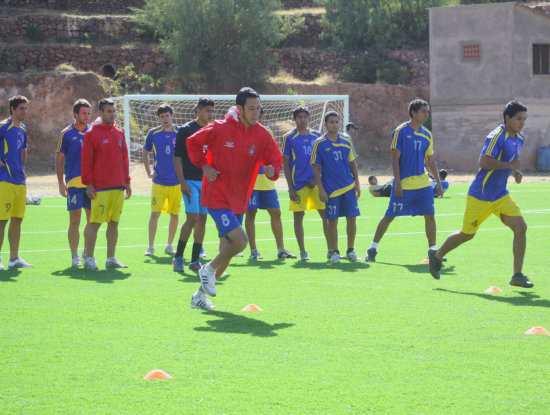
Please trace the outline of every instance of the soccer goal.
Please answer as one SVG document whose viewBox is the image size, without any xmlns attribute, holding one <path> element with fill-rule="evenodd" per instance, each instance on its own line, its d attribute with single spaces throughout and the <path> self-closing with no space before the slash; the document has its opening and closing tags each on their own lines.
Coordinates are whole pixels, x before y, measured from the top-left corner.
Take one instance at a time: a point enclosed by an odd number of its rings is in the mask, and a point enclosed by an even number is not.
<svg viewBox="0 0 550 415">
<path fill-rule="evenodd" d="M 174 110 L 174 120 L 176 125 L 182 125 L 193 119 L 195 105 L 200 97 L 207 96 L 215 101 L 214 119 L 223 119 L 229 108 L 235 104 L 235 95 L 127 95 L 112 98 L 117 105 L 117 121 L 124 130 L 130 155 L 130 163 L 134 165 L 141 164 L 142 150 L 148 131 L 159 124 L 156 114 L 156 108 L 160 103 L 165 102 L 171 105 Z M 292 110 L 299 105 L 306 105 L 310 112 L 310 128 L 323 132 L 323 117 L 329 111 L 337 111 L 341 116 L 341 132 L 348 121 L 349 113 L 349 99 L 347 95 L 262 95 L 261 100 L 264 116 L 263 124 L 271 128 L 277 142 L 281 147 L 283 135 L 295 127 L 292 116 Z"/>
</svg>

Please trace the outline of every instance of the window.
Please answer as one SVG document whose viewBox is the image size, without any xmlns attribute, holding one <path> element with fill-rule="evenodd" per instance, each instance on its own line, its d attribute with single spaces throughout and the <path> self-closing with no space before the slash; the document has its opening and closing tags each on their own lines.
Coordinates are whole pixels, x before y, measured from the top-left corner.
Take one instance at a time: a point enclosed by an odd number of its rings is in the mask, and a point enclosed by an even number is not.
<svg viewBox="0 0 550 415">
<path fill-rule="evenodd" d="M 462 45 L 462 51 L 463 59 L 465 60 L 469 60 L 480 59 L 480 44 L 478 43 L 468 43 Z"/>
<path fill-rule="evenodd" d="M 533 75 L 550 75 L 550 44 L 533 44 Z"/>
</svg>

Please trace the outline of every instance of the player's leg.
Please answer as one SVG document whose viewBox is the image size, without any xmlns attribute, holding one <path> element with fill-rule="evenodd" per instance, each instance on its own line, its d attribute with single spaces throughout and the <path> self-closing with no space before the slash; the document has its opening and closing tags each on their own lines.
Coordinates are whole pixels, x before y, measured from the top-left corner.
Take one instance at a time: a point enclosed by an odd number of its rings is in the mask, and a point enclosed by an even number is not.
<svg viewBox="0 0 550 415">
<path fill-rule="evenodd" d="M 161 214 L 161 211 L 155 211 L 151 212 L 148 224 L 148 247 L 144 255 L 147 256 L 152 256 L 154 253 L 154 243 L 156 235 L 158 224 L 158 220 Z"/>
<path fill-rule="evenodd" d="M 168 237 L 166 246 L 164 252 L 169 255 L 175 255 L 176 251 L 173 247 L 173 242 L 177 230 L 179 219 L 179 215 L 181 204 L 182 196 L 181 189 L 180 185 L 176 185 L 172 186 L 167 186 L 167 191 L 166 206 L 167 204 L 166 212 L 170 214 L 170 217 L 168 231 Z"/>
<path fill-rule="evenodd" d="M 0 184 L 0 251 L 1 251 L 3 244 L 5 232 L 5 229 L 9 220 L 11 217 L 13 205 L 13 199 L 15 195 L 14 191 L 13 184 L 1 181 Z M 0 256 L 0 270 L 4 270 L 5 266 L 3 265 Z"/>
<path fill-rule="evenodd" d="M 85 264 L 85 267 L 88 268 L 88 263 L 95 263 L 94 252 L 97 238 L 97 234 L 100 227 L 102 223 L 94 221 L 93 212 L 93 206 L 92 208 L 92 214 L 90 222 L 86 236 L 86 245 L 85 245 L 87 256 Z"/>
<path fill-rule="evenodd" d="M 354 245 L 357 231 L 356 222 L 356 217 L 360 215 L 360 212 L 357 198 L 353 189 L 351 189 L 341 196 L 340 214 L 346 217 L 346 224 L 347 244 L 346 257 L 352 261 L 356 261 L 358 257 L 354 249 Z"/>
<path fill-rule="evenodd" d="M 347 249 L 346 254 L 347 258 L 354 261 L 357 260 L 357 256 L 354 250 L 354 244 L 356 236 L 357 229 L 356 224 L 356 217 L 346 217 L 346 221 L 347 243 Z"/>
<path fill-rule="evenodd" d="M 69 245 L 72 257 L 72 266 L 76 267 L 80 266 L 80 263 L 78 255 L 78 249 L 80 237 L 80 232 L 79 228 L 80 226 L 82 209 L 75 209 L 69 211 L 69 218 L 70 220 L 68 232 L 68 237 Z"/>
<path fill-rule="evenodd" d="M 206 213 L 199 213 L 198 215 L 196 224 L 194 228 L 193 237 L 194 240 L 192 250 L 191 261 L 189 267 L 197 272 L 202 266 L 202 265 L 199 259 L 202 249 L 205 233 L 205 228 L 207 217 Z"/>
<path fill-rule="evenodd" d="M 248 239 L 251 252 L 250 259 L 263 259 L 259 253 L 257 249 L 255 237 L 255 220 L 257 213 L 257 209 L 247 209 L 245 217 L 245 228 Z"/>
<path fill-rule="evenodd" d="M 1 220 L 0 218 L 0 251 L 1 251 L 3 243 L 5 231 L 5 228 L 8 221 L 6 220 Z M 6 268 L 5 267 L 2 263 L 2 259 L 0 256 L 0 271 L 4 270 Z"/>
<path fill-rule="evenodd" d="M 170 218 L 169 223 L 168 234 L 167 245 L 165 249 L 165 253 L 171 254 L 175 254 L 175 251 L 171 253 L 170 249 L 174 250 L 173 249 L 172 246 L 175 235 L 176 234 L 179 221 L 179 214 L 174 214 L 170 213 Z"/>
<path fill-rule="evenodd" d="M 375 262 L 375 258 L 377 253 L 378 246 L 382 238 L 386 232 L 388 228 L 391 223 L 396 217 L 385 215 L 379 222 L 377 226 L 371 247 L 367 251 L 365 262 Z"/>
<path fill-rule="evenodd" d="M 435 249 L 436 247 L 436 225 L 435 216 L 434 214 L 430 214 L 428 215 L 424 215 L 425 223 L 425 231 L 428 242 L 429 249 Z"/>
<path fill-rule="evenodd" d="M 305 215 L 305 211 L 293 211 L 294 223 L 294 229 L 295 235 L 300 251 L 301 252 L 305 252 L 304 233 L 303 220 Z"/>
<path fill-rule="evenodd" d="M 86 224 L 83 231 L 84 247 L 81 255 L 80 258 L 81 261 L 85 261 L 87 257 L 87 252 L 86 248 L 87 240 L 87 236 L 90 222 L 91 214 L 91 201 L 90 199 L 84 191 L 84 203 L 83 205 L 86 217 Z"/>
<path fill-rule="evenodd" d="M 186 219 L 181 228 L 175 255 L 173 261 L 173 270 L 177 272 L 183 272 L 184 268 L 183 257 L 186 246 L 191 233 L 195 227 L 198 220 L 198 216 L 201 211 L 200 200 L 200 185 L 193 181 L 187 181 L 190 189 L 190 195 L 183 195 L 183 199 L 186 213 Z"/>
<path fill-rule="evenodd" d="M 297 242 L 299 247 L 301 260 L 309 260 L 309 256 L 305 248 L 304 235 L 303 219 L 304 219 L 306 207 L 308 206 L 308 199 L 309 189 L 307 186 L 296 191 L 297 197 L 296 201 L 289 200 L 289 210 L 293 212 L 293 219 L 294 231 Z"/>
<path fill-rule="evenodd" d="M 106 214 L 107 227 L 106 231 L 107 245 L 107 259 L 105 264 L 106 268 L 127 268 L 127 266 L 119 262 L 115 255 L 118 238 L 118 226 L 124 202 L 124 190 L 108 190 L 108 203 L 106 207 L 107 215 Z"/>
<path fill-rule="evenodd" d="M 328 245 L 328 249 L 330 253 L 330 262 L 339 262 L 340 258 L 340 254 L 338 248 L 338 219 L 340 215 L 340 204 L 341 194 L 340 196 L 329 198 L 326 204 L 326 211 L 325 211 L 327 222 Z"/>
<path fill-rule="evenodd" d="M 34 266 L 25 262 L 19 255 L 19 248 L 21 233 L 21 224 L 24 217 L 26 205 L 26 185 L 14 185 L 14 191 L 13 206 L 11 212 L 11 217 L 8 232 L 8 240 L 10 244 L 10 259 L 8 263 L 8 268 L 32 268 Z"/>
</svg>

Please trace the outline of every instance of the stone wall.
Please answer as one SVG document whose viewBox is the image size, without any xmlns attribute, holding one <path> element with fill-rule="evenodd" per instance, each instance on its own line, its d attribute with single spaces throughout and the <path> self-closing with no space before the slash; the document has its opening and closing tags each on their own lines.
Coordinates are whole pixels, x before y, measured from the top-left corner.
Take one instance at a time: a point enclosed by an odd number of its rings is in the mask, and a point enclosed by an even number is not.
<svg viewBox="0 0 550 415">
<path fill-rule="evenodd" d="M 45 9 L 72 10 L 77 10 L 87 12 L 93 12 L 99 14 L 111 14 L 115 13 L 122 14 L 130 13 L 130 7 L 143 7 L 145 0 L 0 0 L 0 6 L 5 7 L 12 7 L 32 9 L 40 8 Z"/>
<path fill-rule="evenodd" d="M 292 9 L 307 8 L 318 7 L 318 5 L 316 5 L 314 0 L 281 0 L 281 4 L 284 9 Z"/>
</svg>

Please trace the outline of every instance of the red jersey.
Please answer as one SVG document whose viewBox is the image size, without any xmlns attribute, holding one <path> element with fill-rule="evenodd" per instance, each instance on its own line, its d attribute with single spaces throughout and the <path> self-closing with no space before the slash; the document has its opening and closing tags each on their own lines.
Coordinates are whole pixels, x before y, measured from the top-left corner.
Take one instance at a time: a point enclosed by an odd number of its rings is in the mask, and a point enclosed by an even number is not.
<svg viewBox="0 0 550 415">
<path fill-rule="evenodd" d="M 83 184 L 87 185 L 91 184 L 97 190 L 115 187 L 125 187 L 130 182 L 128 153 L 125 139 L 124 132 L 116 126 L 116 122 L 110 125 L 99 122 L 94 124 L 93 127 L 86 132 L 83 143 L 81 162 L 81 177 Z"/>
<path fill-rule="evenodd" d="M 209 209 L 230 209 L 236 214 L 245 214 L 258 172 L 260 164 L 274 166 L 275 174 L 270 180 L 277 180 L 282 164 L 282 156 L 276 143 L 269 131 L 259 123 L 247 128 L 238 119 L 234 110 L 230 110 L 223 121 L 217 120 L 190 136 L 186 141 L 189 157 L 192 163 L 200 167 L 209 164 L 220 172 L 215 181 L 211 183 L 203 176 L 201 204 Z M 204 145 L 208 146 L 208 151 L 205 156 Z"/>
</svg>

